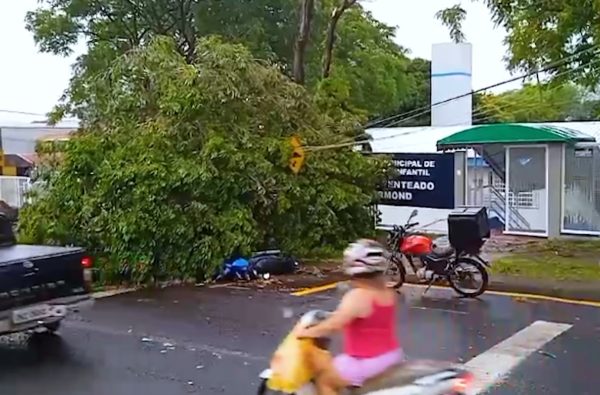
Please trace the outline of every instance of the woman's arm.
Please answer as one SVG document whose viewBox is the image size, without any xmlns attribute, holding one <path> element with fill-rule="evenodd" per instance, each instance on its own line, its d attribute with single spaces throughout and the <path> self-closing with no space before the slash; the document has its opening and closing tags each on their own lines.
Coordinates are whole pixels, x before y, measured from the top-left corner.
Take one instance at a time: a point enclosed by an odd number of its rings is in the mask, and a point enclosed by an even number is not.
<svg viewBox="0 0 600 395">
<path fill-rule="evenodd" d="M 316 338 L 326 336 L 334 332 L 339 331 L 350 322 L 361 315 L 363 313 L 364 305 L 364 297 L 361 297 L 361 292 L 358 290 L 352 290 L 345 295 L 337 308 L 330 317 L 319 324 L 309 328 L 299 328 L 296 333 L 297 336 L 301 338 Z"/>
</svg>

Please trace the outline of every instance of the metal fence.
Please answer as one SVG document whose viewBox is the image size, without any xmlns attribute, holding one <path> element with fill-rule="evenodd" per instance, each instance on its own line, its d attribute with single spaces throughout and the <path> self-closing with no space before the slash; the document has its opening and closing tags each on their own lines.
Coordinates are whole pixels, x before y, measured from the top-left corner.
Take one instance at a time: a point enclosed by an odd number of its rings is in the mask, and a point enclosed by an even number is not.
<svg viewBox="0 0 600 395">
<path fill-rule="evenodd" d="M 31 181 L 29 177 L 5 176 L 0 176 L 0 200 L 4 201 L 12 207 L 21 208 L 25 202 L 27 192 L 31 186 Z"/>
</svg>

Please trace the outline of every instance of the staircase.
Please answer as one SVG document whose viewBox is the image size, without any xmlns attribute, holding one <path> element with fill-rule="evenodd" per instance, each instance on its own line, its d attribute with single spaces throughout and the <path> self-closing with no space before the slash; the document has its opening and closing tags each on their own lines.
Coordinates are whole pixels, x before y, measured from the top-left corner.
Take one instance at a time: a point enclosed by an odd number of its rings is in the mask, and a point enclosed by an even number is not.
<svg viewBox="0 0 600 395">
<path fill-rule="evenodd" d="M 505 189 L 498 188 L 493 185 L 487 185 L 483 187 L 489 190 L 489 199 L 482 203 L 487 206 L 489 211 L 494 213 L 502 224 L 506 224 L 506 199 L 510 200 L 510 196 L 506 196 Z M 477 154 L 483 158 L 490 168 L 501 180 L 504 184 L 506 181 L 506 173 L 504 163 L 500 164 L 496 158 L 501 154 L 504 159 L 504 148 L 496 150 L 496 152 L 481 147 L 473 148 Z M 511 225 L 523 230 L 532 228 L 529 223 L 511 203 L 509 206 Z"/>
<path fill-rule="evenodd" d="M 497 188 L 493 186 L 489 186 L 490 195 L 489 204 L 489 210 L 494 212 L 502 224 L 506 224 L 505 211 L 505 191 Z M 511 224 L 521 229 L 526 230 L 531 228 L 529 222 L 511 205 L 509 205 Z"/>
</svg>

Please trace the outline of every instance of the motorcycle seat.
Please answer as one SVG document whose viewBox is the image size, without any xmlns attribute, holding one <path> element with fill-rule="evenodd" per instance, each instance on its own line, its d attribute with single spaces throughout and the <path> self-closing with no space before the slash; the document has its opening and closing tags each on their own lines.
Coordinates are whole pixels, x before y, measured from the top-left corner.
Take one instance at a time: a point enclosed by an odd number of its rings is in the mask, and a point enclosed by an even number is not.
<svg viewBox="0 0 600 395">
<path fill-rule="evenodd" d="M 455 249 L 451 246 L 447 245 L 449 246 L 434 246 L 431 253 L 429 255 L 430 257 L 435 259 L 435 258 L 439 259 L 440 258 L 446 258 L 450 257 L 455 253 Z"/>
<path fill-rule="evenodd" d="M 405 386 L 413 383 L 422 377 L 438 374 L 453 369 L 448 363 L 444 363 L 432 361 L 412 361 L 401 363 L 390 368 L 383 373 L 366 381 L 361 387 L 353 387 L 348 389 L 347 395 L 366 395 L 373 392 L 391 388 Z"/>
</svg>

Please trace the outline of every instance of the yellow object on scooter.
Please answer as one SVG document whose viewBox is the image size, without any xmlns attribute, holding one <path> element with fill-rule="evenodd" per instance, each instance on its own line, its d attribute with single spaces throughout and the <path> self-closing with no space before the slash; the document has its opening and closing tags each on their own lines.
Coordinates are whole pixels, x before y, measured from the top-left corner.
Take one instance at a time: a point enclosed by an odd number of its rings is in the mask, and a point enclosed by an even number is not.
<svg viewBox="0 0 600 395">
<path fill-rule="evenodd" d="M 271 368 L 272 374 L 267 383 L 267 387 L 271 390 L 290 394 L 296 392 L 314 377 L 314 373 L 309 365 L 308 360 L 305 356 L 309 349 L 314 346 L 312 339 L 298 339 L 292 331 L 284 340 L 275 352 L 271 364 Z"/>
</svg>

